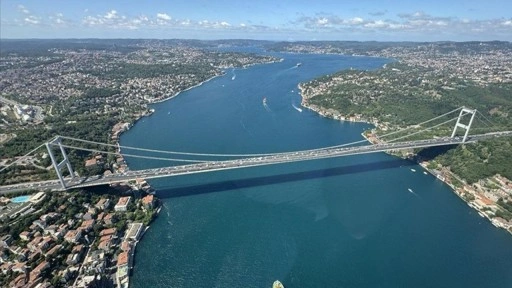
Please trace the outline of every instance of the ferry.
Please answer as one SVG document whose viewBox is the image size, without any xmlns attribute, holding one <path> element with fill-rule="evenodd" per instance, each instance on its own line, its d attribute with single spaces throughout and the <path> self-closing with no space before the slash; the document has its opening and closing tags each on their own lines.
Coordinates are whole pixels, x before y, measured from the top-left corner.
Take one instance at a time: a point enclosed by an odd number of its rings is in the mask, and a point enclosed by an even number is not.
<svg viewBox="0 0 512 288">
<path fill-rule="evenodd" d="M 278 280 L 274 281 L 272 288 L 284 288 L 283 284 Z"/>
</svg>

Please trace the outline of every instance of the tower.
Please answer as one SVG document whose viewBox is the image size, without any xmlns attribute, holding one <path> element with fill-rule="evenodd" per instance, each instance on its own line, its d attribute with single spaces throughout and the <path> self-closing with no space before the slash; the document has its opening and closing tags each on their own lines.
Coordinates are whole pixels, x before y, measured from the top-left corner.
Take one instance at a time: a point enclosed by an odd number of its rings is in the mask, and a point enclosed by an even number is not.
<svg viewBox="0 0 512 288">
<path fill-rule="evenodd" d="M 52 141 L 48 142 L 45 144 L 52 162 L 52 164 L 54 167 L 58 177 L 63 189 L 67 188 L 65 183 L 64 178 L 61 172 L 62 168 L 65 166 L 70 174 L 72 179 L 74 178 L 74 172 L 72 168 L 71 164 L 62 144 L 62 141 L 60 136 L 56 136 Z M 60 163 L 58 163 L 51 146 L 59 146 L 63 159 Z"/>
<path fill-rule="evenodd" d="M 475 110 L 471 110 L 464 107 L 463 107 L 460 112 L 455 126 L 451 136 L 453 138 L 455 135 L 459 127 L 465 129 L 465 132 L 462 143 L 463 141 L 463 144 L 466 140 L 476 112 L 476 108 Z M 461 123 L 461 119 L 467 114 L 471 114 L 470 122 L 466 125 Z"/>
</svg>

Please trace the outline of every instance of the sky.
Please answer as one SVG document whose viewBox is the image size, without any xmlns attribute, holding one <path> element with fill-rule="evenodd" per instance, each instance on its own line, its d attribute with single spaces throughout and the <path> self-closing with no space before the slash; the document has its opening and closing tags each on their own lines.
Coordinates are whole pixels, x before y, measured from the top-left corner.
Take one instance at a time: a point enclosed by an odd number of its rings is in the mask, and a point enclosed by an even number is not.
<svg viewBox="0 0 512 288">
<path fill-rule="evenodd" d="M 86 1 L 60 0 L 31 0 L 25 1 L 1 0 L 0 5 L 0 39 L 22 38 L 145 38 L 168 39 L 176 38 L 189 39 L 248 39 L 297 41 L 301 40 L 414 41 L 480 41 L 497 40 L 512 41 L 512 0 L 427 0 L 421 1 L 399 0 L 364 0 L 354 1 L 332 0 L 182 0 L 155 1 L 145 0 L 90 0 Z"/>
</svg>

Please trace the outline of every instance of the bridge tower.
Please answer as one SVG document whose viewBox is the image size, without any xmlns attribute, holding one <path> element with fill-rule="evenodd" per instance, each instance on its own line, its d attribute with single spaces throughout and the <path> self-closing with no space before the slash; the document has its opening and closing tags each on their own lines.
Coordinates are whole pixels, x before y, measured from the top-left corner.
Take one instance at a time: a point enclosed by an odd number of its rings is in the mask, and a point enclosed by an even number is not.
<svg viewBox="0 0 512 288">
<path fill-rule="evenodd" d="M 45 143 L 47 149 L 53 165 L 58 177 L 63 189 L 67 189 L 62 172 L 62 168 L 66 167 L 71 176 L 72 180 L 74 177 L 74 172 L 72 168 L 71 164 L 62 144 L 62 140 L 60 136 L 56 136 L 52 141 Z M 57 159 L 53 152 L 52 146 L 59 146 L 63 159 L 59 164 L 57 161 Z"/>
<path fill-rule="evenodd" d="M 462 128 L 466 131 L 465 132 L 463 139 L 463 143 L 466 141 L 469 131 L 473 121 L 477 110 L 475 109 L 473 110 L 463 107 L 460 112 L 455 126 L 451 136 L 452 139 L 454 137 L 458 129 L 458 128 Z M 468 124 L 466 125 L 461 123 L 461 119 L 467 114 L 471 114 L 471 117 Z"/>
</svg>

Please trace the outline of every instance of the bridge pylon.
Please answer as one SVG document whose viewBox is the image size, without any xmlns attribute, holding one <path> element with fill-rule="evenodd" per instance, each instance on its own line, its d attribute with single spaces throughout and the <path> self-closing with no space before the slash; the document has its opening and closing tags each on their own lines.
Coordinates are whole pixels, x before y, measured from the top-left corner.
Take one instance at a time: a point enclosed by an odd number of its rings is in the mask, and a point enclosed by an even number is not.
<svg viewBox="0 0 512 288">
<path fill-rule="evenodd" d="M 477 111 L 478 110 L 474 109 L 473 110 L 463 107 L 460 112 L 456 123 L 452 133 L 451 138 L 453 138 L 457 132 L 458 128 L 462 128 L 466 131 L 465 132 L 463 139 L 463 143 L 466 141 L 469 131 Z M 461 123 L 461 119 L 467 114 L 471 114 L 471 117 L 468 124 L 466 125 Z"/>
<path fill-rule="evenodd" d="M 62 174 L 62 168 L 66 167 L 71 176 L 72 180 L 74 177 L 74 172 L 72 168 L 71 164 L 62 144 L 62 140 L 60 136 L 56 136 L 52 141 L 45 143 L 47 149 L 53 165 L 58 177 L 63 189 L 67 189 L 67 187 Z M 52 146 L 59 146 L 60 150 L 63 159 L 59 164 L 56 157 L 53 153 Z"/>
</svg>

